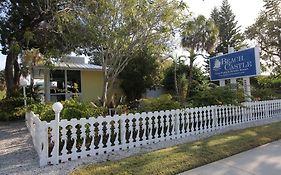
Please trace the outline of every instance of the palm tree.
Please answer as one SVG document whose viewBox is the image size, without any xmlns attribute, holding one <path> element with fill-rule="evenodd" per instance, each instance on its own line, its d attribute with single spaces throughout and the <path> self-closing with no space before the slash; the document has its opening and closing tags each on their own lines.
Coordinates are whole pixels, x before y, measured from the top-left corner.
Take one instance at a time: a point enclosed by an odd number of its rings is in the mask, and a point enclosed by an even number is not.
<svg viewBox="0 0 281 175">
<path fill-rule="evenodd" d="M 23 68 L 22 69 L 22 76 L 25 77 L 29 74 L 30 74 L 30 89 L 31 95 L 35 100 L 34 84 L 34 66 L 35 66 L 41 63 L 42 64 L 44 64 L 45 59 L 43 55 L 40 53 L 39 49 L 31 48 L 33 49 L 25 50 L 22 59 Z"/>
<path fill-rule="evenodd" d="M 193 68 L 193 64 L 197 57 L 201 55 L 201 56 L 205 56 L 202 54 L 205 50 L 208 54 L 209 53 L 215 48 L 215 45 L 217 41 L 218 34 L 218 30 L 213 21 L 206 19 L 203 15 L 199 15 L 197 18 L 193 18 L 192 20 L 187 22 L 183 24 L 182 29 L 182 36 L 181 43 L 184 49 L 185 48 L 189 53 L 189 64 L 190 68 L 189 70 L 188 85 L 188 89 L 187 94 L 190 98 L 191 86 L 192 88 Z"/>
<path fill-rule="evenodd" d="M 178 56 L 177 54 L 173 55 L 174 54 L 169 54 L 166 58 L 166 59 L 170 58 L 173 59 L 174 63 L 174 83 L 176 94 L 177 97 L 181 96 L 179 94 L 179 90 L 177 76 L 177 65 L 180 61 L 181 58 L 186 58 L 186 56 L 182 55 Z"/>
</svg>

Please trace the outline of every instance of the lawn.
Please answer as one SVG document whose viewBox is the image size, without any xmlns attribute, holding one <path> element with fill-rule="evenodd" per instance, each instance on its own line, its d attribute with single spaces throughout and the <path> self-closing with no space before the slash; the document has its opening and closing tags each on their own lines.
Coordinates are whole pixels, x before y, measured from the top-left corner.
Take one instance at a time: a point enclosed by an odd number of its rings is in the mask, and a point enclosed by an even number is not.
<svg viewBox="0 0 281 175">
<path fill-rule="evenodd" d="M 164 149 L 140 155 L 134 156 L 117 161 L 110 161 L 102 163 L 89 165 L 81 167 L 71 173 L 73 175 L 99 175 L 108 174 L 112 175 L 115 174 L 126 175 L 130 174 L 147 175 L 159 174 L 164 175 L 170 175 L 175 174 L 222 159 L 230 156 L 253 148 L 276 140 L 281 139 L 281 122 L 272 124 L 235 131 L 224 134 L 213 136 L 207 139 L 201 140 Z"/>
</svg>

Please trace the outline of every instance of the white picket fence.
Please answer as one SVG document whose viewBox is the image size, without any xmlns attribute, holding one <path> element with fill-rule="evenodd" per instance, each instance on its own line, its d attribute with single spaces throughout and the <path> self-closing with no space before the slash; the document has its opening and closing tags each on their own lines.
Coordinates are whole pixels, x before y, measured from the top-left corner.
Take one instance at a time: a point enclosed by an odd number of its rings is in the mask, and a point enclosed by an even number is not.
<svg viewBox="0 0 281 175">
<path fill-rule="evenodd" d="M 132 149 L 136 147 L 192 136 L 199 136 L 204 133 L 210 133 L 222 130 L 227 127 L 249 123 L 253 123 L 258 121 L 280 116 L 281 112 L 281 100 L 274 100 L 270 101 L 250 102 L 244 103 L 240 106 L 211 106 L 196 108 L 190 108 L 166 111 L 130 114 L 126 115 L 118 115 L 93 118 L 86 119 L 86 118 L 66 120 L 59 120 L 59 112 L 56 113 L 57 118 L 49 123 L 42 121 L 32 112 L 26 114 L 26 124 L 33 138 L 33 142 L 40 159 L 40 166 L 51 164 L 56 164 L 89 156 L 101 157 L 110 153 L 122 150 Z"/>
</svg>

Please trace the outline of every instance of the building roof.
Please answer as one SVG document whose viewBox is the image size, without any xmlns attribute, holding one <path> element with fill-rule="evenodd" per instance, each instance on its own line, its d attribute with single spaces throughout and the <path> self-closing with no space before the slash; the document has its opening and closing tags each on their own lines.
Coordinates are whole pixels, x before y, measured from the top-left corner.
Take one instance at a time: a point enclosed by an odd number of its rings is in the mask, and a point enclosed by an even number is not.
<svg viewBox="0 0 281 175">
<path fill-rule="evenodd" d="M 57 63 L 53 64 L 53 68 L 55 69 L 66 70 L 83 70 L 98 71 L 102 71 L 102 66 L 95 65 L 91 64 L 85 64 L 71 63 L 59 62 L 61 63 Z M 34 68 L 38 69 L 50 69 L 50 68 L 43 65 L 39 65 Z"/>
</svg>

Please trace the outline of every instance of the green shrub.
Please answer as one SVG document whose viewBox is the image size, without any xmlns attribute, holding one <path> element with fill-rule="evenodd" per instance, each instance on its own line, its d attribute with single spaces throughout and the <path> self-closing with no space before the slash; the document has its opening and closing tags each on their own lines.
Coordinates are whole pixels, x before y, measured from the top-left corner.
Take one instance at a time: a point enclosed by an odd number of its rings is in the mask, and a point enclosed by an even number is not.
<svg viewBox="0 0 281 175">
<path fill-rule="evenodd" d="M 84 118 L 95 117 L 104 115 L 106 111 L 106 109 L 102 107 L 98 107 L 91 103 L 81 102 L 76 99 L 69 99 L 67 100 L 62 102 L 63 106 L 63 110 L 61 112 L 60 118 L 69 120 L 73 118 L 78 118 L 76 119 Z M 40 119 L 46 121 L 50 122 L 48 121 L 54 120 L 55 116 L 53 111 L 52 109 L 52 105 L 53 104 L 50 103 L 46 104 L 38 104 L 30 105 L 28 109 L 29 111 L 33 111 L 34 113 L 39 114 Z"/>
<path fill-rule="evenodd" d="M 243 101 L 244 99 L 243 89 L 233 90 L 230 86 L 227 86 L 223 87 L 211 87 L 204 90 L 198 93 L 195 96 L 194 95 L 190 101 L 193 107 L 205 106 L 216 105 L 225 105 L 232 104 L 237 105 Z"/>
<path fill-rule="evenodd" d="M 49 121 L 48 122 L 54 119 L 55 118 L 54 113 L 52 109 L 52 104 L 50 103 L 45 104 L 37 103 L 39 104 L 35 104 L 29 105 L 27 110 L 29 111 L 33 111 L 36 114 L 38 114 L 40 119 L 45 121 Z"/>
<path fill-rule="evenodd" d="M 165 110 L 177 109 L 181 108 L 181 104 L 177 101 L 173 100 L 171 95 L 169 94 L 164 94 L 166 95 L 162 95 L 158 98 L 154 98 L 144 99 L 139 100 L 139 103 L 137 108 L 131 111 L 134 112 L 149 112 Z"/>
<path fill-rule="evenodd" d="M 281 84 L 281 77 L 271 76 L 259 76 L 255 78 L 258 84 L 256 86 L 259 88 L 280 88 Z"/>
<path fill-rule="evenodd" d="M 271 100 L 273 99 L 280 98 L 281 96 L 279 92 L 278 94 L 278 90 L 274 88 L 253 88 L 252 91 L 252 96 L 254 100 Z"/>
<path fill-rule="evenodd" d="M 102 107 L 98 107 L 91 103 L 81 102 L 76 99 L 70 99 L 63 102 L 62 103 L 64 107 L 63 112 L 62 110 L 61 118 L 67 119 L 76 118 L 78 119 L 81 118 L 95 117 L 104 115 L 106 113 L 106 109 Z M 74 116 L 75 117 L 70 117 L 70 116 Z"/>
<path fill-rule="evenodd" d="M 11 98 L 5 98 L 1 100 L 0 101 L 0 121 L 8 121 L 19 120 L 24 119 L 25 110 L 24 105 L 24 98 L 22 97 L 15 97 Z M 28 104 L 34 103 L 34 102 L 28 99 L 27 101 L 27 105 Z"/>
<path fill-rule="evenodd" d="M 122 105 L 118 105 L 115 109 L 116 110 L 116 114 L 121 115 L 121 114 L 125 114 L 129 113 L 129 110 L 127 105 L 123 104 Z"/>
<path fill-rule="evenodd" d="M 0 100 L 4 99 L 6 94 L 5 90 L 1 90 L 1 84 L 0 87 Z"/>
</svg>

